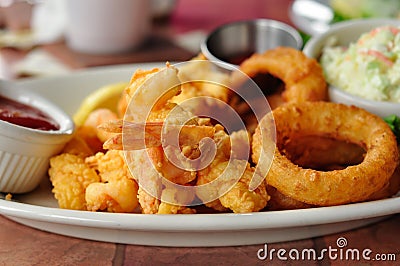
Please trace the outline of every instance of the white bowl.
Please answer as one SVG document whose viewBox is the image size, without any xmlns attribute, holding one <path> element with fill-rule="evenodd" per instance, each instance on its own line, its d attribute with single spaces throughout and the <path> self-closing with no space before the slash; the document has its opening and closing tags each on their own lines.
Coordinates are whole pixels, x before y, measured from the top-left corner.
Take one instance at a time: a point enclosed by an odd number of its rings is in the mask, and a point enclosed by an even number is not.
<svg viewBox="0 0 400 266">
<path fill-rule="evenodd" d="M 52 118 L 59 124 L 59 130 L 39 130 L 17 125 L 1 120 L 0 121 L 0 191 L 7 193 L 23 193 L 28 192 L 34 189 L 46 175 L 49 165 L 49 161 L 50 157 L 60 152 L 66 143 L 71 138 L 74 131 L 74 124 L 71 118 L 58 107 L 46 99 L 40 96 L 25 90 L 14 88 L 10 89 L 0 85 L 0 95 L 4 97 L 33 107 L 38 109 Z"/>
<path fill-rule="evenodd" d="M 385 25 L 389 25 L 400 26 L 400 20 L 394 19 L 360 19 L 358 20 L 353 20 L 342 22 L 335 24 L 327 31 L 319 35 L 313 37 L 305 44 L 303 51 L 307 56 L 318 59 L 321 55 L 322 50 L 332 39 L 332 37 L 335 37 L 337 41 L 337 45 L 342 45 L 346 46 L 355 41 L 360 37 L 360 35 L 377 27 Z M 393 114 L 400 115 L 400 103 L 385 102 L 369 100 L 353 95 L 331 85 L 329 87 L 329 96 L 331 101 L 342 103 L 349 105 L 355 105 L 364 109 L 381 117 L 385 117 Z"/>
</svg>

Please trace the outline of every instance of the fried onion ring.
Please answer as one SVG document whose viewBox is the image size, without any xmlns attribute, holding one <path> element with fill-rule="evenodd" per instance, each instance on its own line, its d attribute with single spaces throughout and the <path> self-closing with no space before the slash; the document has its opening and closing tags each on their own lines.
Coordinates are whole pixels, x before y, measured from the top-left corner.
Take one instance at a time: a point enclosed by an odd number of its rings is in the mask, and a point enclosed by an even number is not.
<svg viewBox="0 0 400 266">
<path fill-rule="evenodd" d="M 277 47 L 277 48 L 269 50 L 262 54 L 254 54 L 243 62 L 240 66 L 240 70 L 244 73 L 253 78 L 258 74 L 263 73 L 267 73 L 283 81 L 285 85 L 285 89 L 282 93 L 282 98 L 284 103 L 311 101 L 323 101 L 328 99 L 327 92 L 327 85 L 323 75 L 322 69 L 318 62 L 313 58 L 309 58 L 302 52 L 293 48 L 287 47 Z"/>
<path fill-rule="evenodd" d="M 274 153 L 275 157 L 266 178 L 268 184 L 274 187 L 286 196 L 305 203 L 321 206 L 327 206 L 343 204 L 368 200 L 371 195 L 385 187 L 389 181 L 399 163 L 399 153 L 395 137 L 388 125 L 380 118 L 358 107 L 326 102 L 306 102 L 299 104 L 289 104 L 279 107 L 264 117 L 257 128 L 253 137 L 253 152 L 252 157 L 255 162 L 262 163 L 258 161 L 262 150 L 266 150 L 264 139 L 265 135 L 272 134 L 267 127 L 263 127 L 263 120 L 269 121 L 274 118 L 276 126 L 276 148 Z M 364 148 L 366 152 L 363 161 L 359 164 L 347 166 L 343 169 L 328 171 L 321 171 L 303 168 L 293 163 L 285 154 L 285 144 L 292 138 L 299 136 L 323 136 L 356 144 Z"/>
</svg>

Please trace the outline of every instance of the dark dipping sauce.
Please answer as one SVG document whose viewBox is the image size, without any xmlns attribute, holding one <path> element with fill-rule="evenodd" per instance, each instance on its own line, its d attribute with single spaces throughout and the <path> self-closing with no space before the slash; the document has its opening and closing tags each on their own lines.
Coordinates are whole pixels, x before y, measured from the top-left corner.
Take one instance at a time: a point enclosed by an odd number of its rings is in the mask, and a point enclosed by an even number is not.
<svg viewBox="0 0 400 266">
<path fill-rule="evenodd" d="M 235 65 L 239 65 L 244 61 L 254 54 L 256 52 L 252 51 L 245 51 L 238 53 L 228 57 L 226 57 L 220 58 L 224 61 Z"/>
<path fill-rule="evenodd" d="M 57 122 L 47 115 L 38 109 L 34 107 L 12 100 L 0 95 L 0 120 L 6 121 L 13 124 L 33 129 L 48 131 L 57 130 L 60 128 Z"/>
</svg>

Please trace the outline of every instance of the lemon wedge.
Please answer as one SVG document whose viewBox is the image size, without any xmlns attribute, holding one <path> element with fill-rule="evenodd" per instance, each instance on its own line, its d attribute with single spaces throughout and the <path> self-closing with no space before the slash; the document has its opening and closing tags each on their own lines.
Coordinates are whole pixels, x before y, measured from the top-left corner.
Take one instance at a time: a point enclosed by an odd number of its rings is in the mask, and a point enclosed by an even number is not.
<svg viewBox="0 0 400 266">
<path fill-rule="evenodd" d="M 116 83 L 103 86 L 93 92 L 86 97 L 85 97 L 80 106 L 73 116 L 73 119 L 76 125 L 77 126 L 81 126 L 85 121 L 91 112 L 97 109 L 102 108 L 107 108 L 117 113 L 117 104 L 120 98 L 123 91 L 127 87 L 128 83 L 124 82 L 119 82 L 121 83 Z"/>
</svg>

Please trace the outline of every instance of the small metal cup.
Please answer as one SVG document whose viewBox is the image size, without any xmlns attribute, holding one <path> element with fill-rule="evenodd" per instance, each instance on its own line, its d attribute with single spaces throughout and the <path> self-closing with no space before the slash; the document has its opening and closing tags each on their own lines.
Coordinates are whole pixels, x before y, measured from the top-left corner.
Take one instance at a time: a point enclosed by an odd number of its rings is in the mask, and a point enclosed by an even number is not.
<svg viewBox="0 0 400 266">
<path fill-rule="evenodd" d="M 220 26 L 210 33 L 201 45 L 201 50 L 204 56 L 209 60 L 214 62 L 225 69 L 231 70 L 238 67 L 239 64 L 254 53 L 261 53 L 279 46 L 292 47 L 298 49 L 302 49 L 303 41 L 298 31 L 286 24 L 275 20 L 263 19 L 256 19 L 254 20 L 247 20 L 230 23 Z"/>
</svg>

